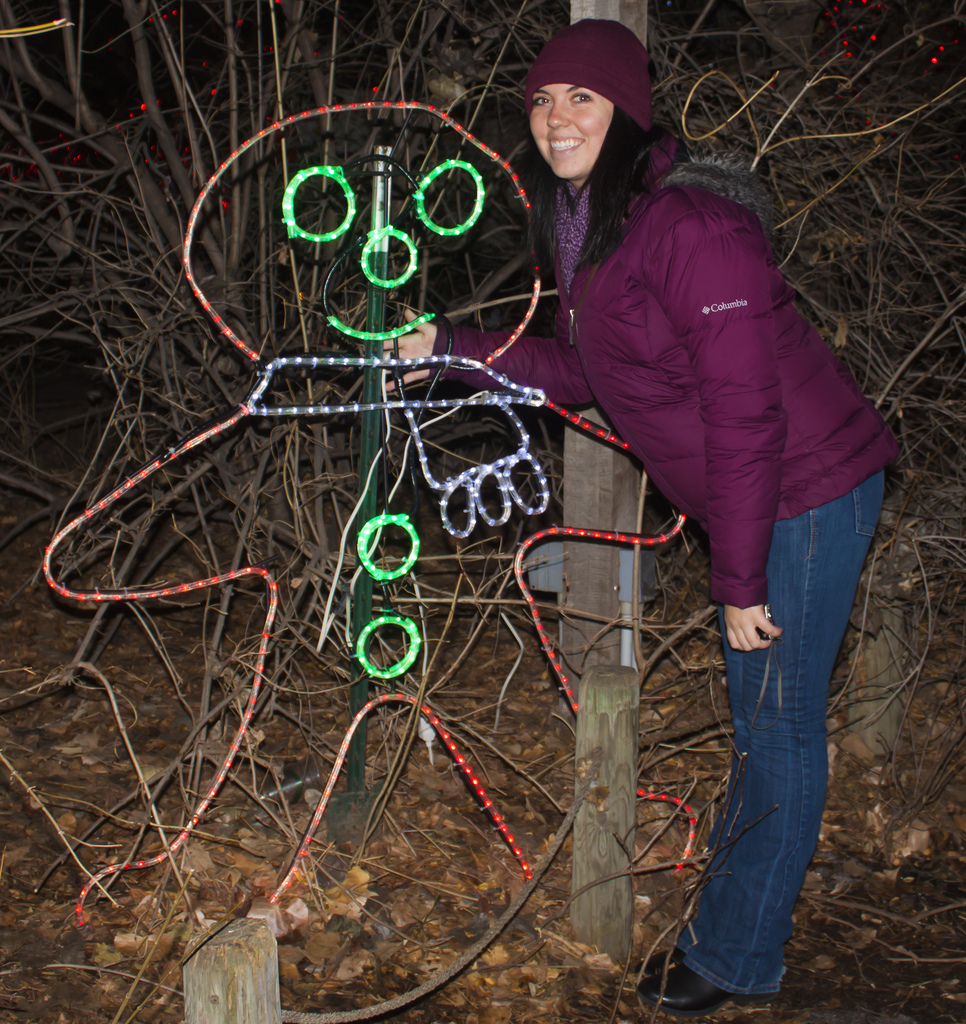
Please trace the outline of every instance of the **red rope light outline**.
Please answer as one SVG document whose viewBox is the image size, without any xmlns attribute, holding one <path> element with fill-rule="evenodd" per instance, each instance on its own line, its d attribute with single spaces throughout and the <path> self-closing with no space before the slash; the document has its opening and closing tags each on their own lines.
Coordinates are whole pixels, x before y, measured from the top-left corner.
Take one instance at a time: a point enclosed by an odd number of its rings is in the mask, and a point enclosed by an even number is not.
<svg viewBox="0 0 966 1024">
<path fill-rule="evenodd" d="M 250 407 L 243 403 L 226 417 L 188 436 L 164 453 L 147 462 L 112 491 L 56 532 L 44 552 L 43 571 L 49 586 L 62 597 L 75 601 L 118 602 L 168 598 L 255 576 L 263 578 L 269 598 L 247 703 L 226 757 L 188 822 L 166 849 L 151 857 L 106 866 L 91 877 L 81 890 L 74 910 L 77 926 L 85 925 L 84 905 L 89 892 L 104 879 L 120 872 L 157 866 L 180 849 L 215 799 L 233 764 L 251 722 L 263 681 L 278 604 L 278 584 L 264 565 L 255 565 L 174 586 L 73 589 L 58 581 L 52 569 L 53 557 L 64 540 L 160 469 L 250 415 Z M 209 179 L 192 208 L 185 237 L 183 263 L 187 281 L 207 313 L 226 339 L 254 363 L 260 363 L 260 355 L 244 343 L 218 315 L 195 279 L 191 267 L 191 248 L 200 208 L 216 183 L 236 159 L 260 140 L 299 121 L 329 113 L 376 109 L 419 109 L 438 117 L 497 163 L 508 173 L 527 209 L 530 204 L 511 165 L 446 114 L 427 104 L 405 101 L 325 106 L 293 115 L 262 130 L 235 150 Z M 650 546 L 665 543 L 680 531 L 686 517 L 680 516 L 672 529 L 662 535 L 650 536 L 556 526 L 536 532 L 522 543 L 514 560 L 514 574 L 531 613 L 542 646 L 575 715 L 578 704 L 523 577 L 522 563 L 527 551 L 540 540 L 560 534 L 576 539 L 591 539 Z M 281 884 L 269 899 L 276 904 L 297 875 L 307 855 L 344 762 L 349 743 L 360 722 L 373 708 L 392 701 L 418 705 L 415 697 L 395 692 L 374 698 L 358 712 L 348 730 L 320 801 Z M 439 718 L 426 704 L 418 709 L 440 737 L 507 846 L 516 857 L 526 878 L 532 877 L 530 866 L 469 762 L 461 754 Z M 613 433 L 549 401 L 546 405 L 573 424 L 626 451 L 629 446 Z M 485 357 L 487 365 L 504 353 L 525 329 L 534 312 L 540 293 L 540 275 L 535 267 L 534 287 L 528 312 L 506 343 Z M 637 789 L 638 798 L 673 803 L 689 815 L 690 833 L 682 861 L 691 857 L 697 820 L 680 798 Z"/>
<path fill-rule="evenodd" d="M 464 780 L 477 797 L 504 841 L 519 863 L 526 879 L 532 878 L 532 870 L 522 850 L 480 782 L 478 773 L 461 753 L 440 720 L 428 705 L 419 705 L 415 697 L 398 692 L 381 695 L 367 702 L 356 714 L 346 734 L 312 819 L 294 856 L 288 871 L 268 901 L 276 904 L 301 870 L 302 861 L 308 853 L 343 765 L 352 736 L 360 723 L 373 708 L 391 702 L 407 703 L 418 708 L 420 715 L 433 727 L 464 776 Z"/>
</svg>

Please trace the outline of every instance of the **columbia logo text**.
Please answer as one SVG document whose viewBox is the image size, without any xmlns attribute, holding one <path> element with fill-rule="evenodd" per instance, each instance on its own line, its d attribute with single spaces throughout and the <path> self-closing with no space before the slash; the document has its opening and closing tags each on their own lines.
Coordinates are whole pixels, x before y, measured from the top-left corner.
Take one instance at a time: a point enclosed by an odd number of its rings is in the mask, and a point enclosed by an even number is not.
<svg viewBox="0 0 966 1024">
<path fill-rule="evenodd" d="M 702 307 L 702 313 L 706 315 L 710 313 L 723 311 L 741 307 L 747 306 L 747 300 L 739 299 L 730 302 L 722 303 L 715 303 L 710 306 L 706 306 Z"/>
</svg>

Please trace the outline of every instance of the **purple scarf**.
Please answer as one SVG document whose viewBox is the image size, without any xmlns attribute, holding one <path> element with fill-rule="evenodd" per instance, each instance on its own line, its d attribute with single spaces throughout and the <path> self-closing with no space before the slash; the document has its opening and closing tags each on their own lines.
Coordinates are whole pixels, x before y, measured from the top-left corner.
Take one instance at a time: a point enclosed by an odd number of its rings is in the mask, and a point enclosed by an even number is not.
<svg viewBox="0 0 966 1024">
<path fill-rule="evenodd" d="M 581 254 L 589 222 L 589 189 L 584 189 L 579 192 L 571 183 L 566 182 L 558 189 L 555 221 L 557 248 L 557 257 L 560 279 L 557 284 L 569 295 L 572 282 Z"/>
</svg>

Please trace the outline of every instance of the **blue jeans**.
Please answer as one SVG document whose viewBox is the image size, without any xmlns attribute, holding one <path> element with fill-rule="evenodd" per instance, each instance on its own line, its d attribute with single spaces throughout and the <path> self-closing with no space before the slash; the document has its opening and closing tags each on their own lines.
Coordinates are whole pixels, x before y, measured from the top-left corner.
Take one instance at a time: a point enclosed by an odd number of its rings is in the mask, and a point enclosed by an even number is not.
<svg viewBox="0 0 966 1024">
<path fill-rule="evenodd" d="M 774 622 L 785 631 L 770 650 L 739 652 L 724 641 L 728 691 L 735 732 L 731 774 L 723 812 L 711 834 L 710 848 L 717 851 L 706 871 L 697 917 L 685 927 L 677 945 L 687 953 L 685 963 L 699 974 L 728 991 L 747 994 L 776 992 L 783 972 L 783 945 L 792 933 L 791 914 L 819 835 L 827 782 L 826 718 L 828 685 L 882 501 L 883 477 L 881 471 L 841 498 L 789 520 L 776 522 L 767 567 L 768 593 Z"/>
</svg>

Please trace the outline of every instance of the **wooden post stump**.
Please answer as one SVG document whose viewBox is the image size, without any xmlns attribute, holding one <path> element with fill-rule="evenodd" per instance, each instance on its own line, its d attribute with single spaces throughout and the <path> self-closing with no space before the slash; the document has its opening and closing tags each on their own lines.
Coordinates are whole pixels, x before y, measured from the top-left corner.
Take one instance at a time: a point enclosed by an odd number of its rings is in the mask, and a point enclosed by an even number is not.
<svg viewBox="0 0 966 1024">
<path fill-rule="evenodd" d="M 857 734 L 873 753 L 880 756 L 891 751 L 897 739 L 904 715 L 903 702 L 896 698 L 896 691 L 901 684 L 905 668 L 899 663 L 904 625 L 903 614 L 894 607 L 881 608 L 882 625 L 873 639 L 866 644 L 860 653 L 859 662 L 850 685 L 848 710 L 849 722 L 848 731 Z"/>
<path fill-rule="evenodd" d="M 232 922 L 199 948 L 186 962 L 184 973 L 185 1009 L 186 1024 L 281 1024 L 277 945 L 274 935 L 263 920 L 240 919 Z"/>
<path fill-rule="evenodd" d="M 601 878 L 626 870 L 629 863 L 626 850 L 634 850 L 639 704 L 638 673 L 633 669 L 616 666 L 597 666 L 588 670 L 582 678 L 576 732 L 576 759 L 579 778 L 581 762 L 598 746 L 604 753 L 597 783 L 580 809 L 575 822 L 572 885 L 573 893 Z M 627 959 L 630 948 L 633 905 L 633 882 L 629 874 L 594 886 L 575 898 L 571 906 L 571 920 L 578 940 L 597 946 L 615 961 Z"/>
</svg>

